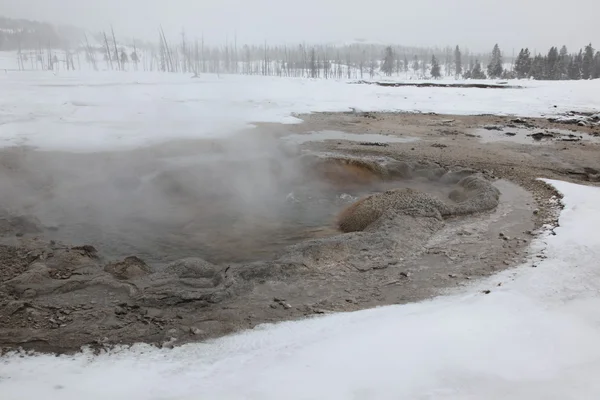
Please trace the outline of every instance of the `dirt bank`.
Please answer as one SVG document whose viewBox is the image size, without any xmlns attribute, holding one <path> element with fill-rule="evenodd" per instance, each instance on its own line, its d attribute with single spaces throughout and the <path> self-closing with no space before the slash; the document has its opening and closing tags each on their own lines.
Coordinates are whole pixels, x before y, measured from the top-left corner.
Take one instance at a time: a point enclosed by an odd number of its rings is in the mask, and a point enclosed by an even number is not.
<svg viewBox="0 0 600 400">
<path fill-rule="evenodd" d="M 81 345 L 101 346 L 142 341 L 168 346 L 215 337 L 262 323 L 420 300 L 525 261 L 528 243 L 543 224 L 555 224 L 559 198 L 539 177 L 594 183 L 600 169 L 595 126 L 568 125 L 581 140 L 561 141 L 565 124 L 546 120 L 488 116 L 470 117 L 409 114 L 308 114 L 301 125 L 263 125 L 245 134 L 255 146 L 250 152 L 245 144 L 242 152 L 220 142 L 186 141 L 128 152 L 79 155 L 40 152 L 29 149 L 7 149 L 0 151 L 0 176 L 9 193 L 0 206 L 0 345 L 5 349 L 19 347 L 58 352 L 76 351 Z M 332 140 L 280 147 L 291 134 L 303 135 L 327 129 L 368 136 L 369 141 Z M 476 134 L 478 128 L 504 135 L 503 128 L 520 127 L 520 133 L 557 131 L 544 143 L 515 141 L 508 134 L 491 143 Z M 66 203 L 67 193 L 87 193 L 78 203 Z M 350 233 L 339 233 L 340 215 L 348 221 Z M 62 222 L 51 224 L 47 216 L 64 215 Z M 229 261 L 214 254 L 241 253 Z M 240 160 L 240 154 L 258 155 L 253 161 Z M 243 258 L 257 247 L 269 249 Z M 76 165 L 87 165 L 86 173 L 77 171 Z M 205 229 L 217 220 L 220 229 Z M 81 241 L 82 234 L 90 234 L 91 242 Z M 389 141 L 388 138 L 411 138 L 407 141 Z M 234 157 L 233 162 L 211 157 Z M 385 135 L 375 142 L 372 134 Z M 183 238 L 192 244 L 180 247 Z"/>
</svg>

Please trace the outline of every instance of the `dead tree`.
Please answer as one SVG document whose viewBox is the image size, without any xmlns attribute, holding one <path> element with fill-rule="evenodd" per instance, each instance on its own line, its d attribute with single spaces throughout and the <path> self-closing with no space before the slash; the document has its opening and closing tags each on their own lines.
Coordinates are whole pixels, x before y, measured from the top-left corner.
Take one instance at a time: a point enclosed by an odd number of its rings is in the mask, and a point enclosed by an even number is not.
<svg viewBox="0 0 600 400">
<path fill-rule="evenodd" d="M 114 47 L 115 55 L 115 57 L 117 61 L 118 68 L 119 70 L 123 70 L 121 63 L 117 46 L 117 43 L 113 27 L 111 24 L 111 29 Z"/>
<path fill-rule="evenodd" d="M 98 69 L 95 58 L 95 55 L 89 43 L 88 39 L 87 34 L 84 34 L 85 39 L 86 43 L 86 49 L 87 59 L 92 65 L 94 70 L 97 71 Z"/>
<path fill-rule="evenodd" d="M 109 64 L 111 70 L 113 70 L 112 56 L 106 33 L 104 31 L 103 34 L 105 42 L 106 57 Z"/>
</svg>

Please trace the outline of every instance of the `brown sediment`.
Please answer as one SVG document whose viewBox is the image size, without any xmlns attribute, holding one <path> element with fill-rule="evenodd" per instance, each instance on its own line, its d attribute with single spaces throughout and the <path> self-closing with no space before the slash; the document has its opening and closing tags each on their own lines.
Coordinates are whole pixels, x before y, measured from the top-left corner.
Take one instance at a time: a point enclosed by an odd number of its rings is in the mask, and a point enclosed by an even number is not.
<svg viewBox="0 0 600 400">
<path fill-rule="evenodd" d="M 247 185 L 248 194 L 258 189 L 252 178 L 267 173 L 276 180 L 293 176 L 293 183 L 312 180 L 350 198 L 320 214 L 318 223 L 287 234 L 293 240 L 285 246 L 274 246 L 242 217 L 207 230 L 205 225 L 216 215 L 228 217 L 228 213 L 206 214 L 208 219 L 198 218 L 202 211 L 191 212 L 194 202 L 235 210 L 226 181 L 218 197 L 208 189 L 214 181 L 205 177 L 218 172 L 205 167 L 162 175 L 156 160 L 177 155 L 194 156 L 217 152 L 213 143 L 187 141 L 117 154 L 77 155 L 37 152 L 30 149 L 0 149 L 0 177 L 14 184 L 12 193 L 25 193 L 14 201 L 9 192 L 1 201 L 24 206 L 18 214 L 13 207 L 0 213 L 0 347 L 66 352 L 87 344 L 95 348 L 139 342 L 172 345 L 211 338 L 264 323 L 301 318 L 327 312 L 356 310 L 379 305 L 418 301 L 526 261 L 528 244 L 544 224 L 556 225 L 561 200 L 556 190 L 537 178 L 548 178 L 597 185 L 599 144 L 586 139 L 600 130 L 594 126 L 569 126 L 585 138 L 578 142 L 553 141 L 535 146 L 507 141 L 483 143 L 472 132 L 486 125 L 521 125 L 543 130 L 565 128 L 562 124 L 544 119 L 485 116 L 456 116 L 421 114 L 371 114 L 368 118 L 350 113 L 303 115 L 304 125 L 261 124 L 255 134 L 264 138 L 329 129 L 355 133 L 378 133 L 419 138 L 414 142 L 371 147 L 348 141 L 308 142 L 300 147 L 308 155 L 294 164 L 266 162 L 255 170 L 245 161 L 238 161 L 231 171 L 248 170 L 231 184 Z M 115 259 L 104 245 L 78 246 L 49 239 L 66 227 L 45 225 L 32 214 L 37 202 L 61 198 L 60 184 L 44 166 L 59 158 L 64 165 L 96 167 L 104 174 L 121 171 L 116 193 L 143 191 L 147 184 L 177 195 L 177 201 L 169 202 L 167 222 L 197 243 L 196 251 L 173 260 L 151 263 L 142 254 L 128 254 Z M 262 259 L 218 261 L 206 260 L 206 243 L 222 246 L 225 252 L 263 250 Z M 319 208 L 306 197 L 296 199 L 308 217 Z M 265 221 L 256 215 L 249 221 L 279 229 L 286 226 L 276 218 Z M 166 236 L 153 245 L 159 253 L 173 251 Z M 93 191 L 96 180 L 86 186 L 72 172 L 70 184 Z M 259 204 L 257 209 L 270 215 L 273 204 Z M 341 230 L 349 233 L 337 235 L 333 227 L 338 215 Z M 139 200 L 131 210 L 147 207 L 143 196 Z M 146 173 L 156 180 L 140 179 Z M 303 172 L 294 175 L 287 167 Z M 196 235 L 203 229 L 211 235 Z M 360 193 L 367 186 L 372 193 Z"/>
</svg>

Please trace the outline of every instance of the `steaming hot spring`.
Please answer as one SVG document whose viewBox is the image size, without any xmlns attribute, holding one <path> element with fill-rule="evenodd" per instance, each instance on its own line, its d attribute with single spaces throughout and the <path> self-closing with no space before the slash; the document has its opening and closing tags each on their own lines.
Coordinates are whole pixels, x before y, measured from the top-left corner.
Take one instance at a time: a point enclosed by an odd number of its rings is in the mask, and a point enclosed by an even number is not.
<svg viewBox="0 0 600 400">
<path fill-rule="evenodd" d="M 242 141 L 234 143 L 173 144 L 150 149 L 116 153 L 77 154 L 29 153 L 26 158 L 15 154 L 13 158 L 3 160 L 14 166 L 2 175 L 3 192 L 12 194 L 3 207 L 17 214 L 33 216 L 45 237 L 64 243 L 93 245 L 108 257 L 121 258 L 134 255 L 153 265 L 187 257 L 199 257 L 214 263 L 250 261 L 273 258 L 287 246 L 303 241 L 364 229 L 378 217 L 380 200 L 365 197 L 394 189 L 409 188 L 430 194 L 444 205 L 461 202 L 461 190 L 456 190 L 456 180 L 439 179 L 446 172 L 433 165 L 411 165 L 395 160 L 353 158 L 341 155 L 302 153 L 269 141 L 250 144 Z"/>
</svg>

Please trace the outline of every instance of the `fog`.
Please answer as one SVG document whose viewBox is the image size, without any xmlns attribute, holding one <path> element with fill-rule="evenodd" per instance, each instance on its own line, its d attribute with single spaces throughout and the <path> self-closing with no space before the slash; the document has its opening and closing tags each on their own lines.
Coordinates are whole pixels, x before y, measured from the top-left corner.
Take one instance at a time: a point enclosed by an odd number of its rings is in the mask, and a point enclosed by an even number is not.
<svg viewBox="0 0 600 400">
<path fill-rule="evenodd" d="M 161 23 L 169 35 L 177 34 L 183 26 L 191 36 L 203 35 L 209 43 L 223 43 L 237 34 L 238 40 L 244 43 L 262 43 L 265 39 L 271 43 L 324 42 L 338 43 L 358 39 L 387 43 L 421 46 L 441 46 L 458 44 L 476 51 L 488 51 L 495 42 L 505 49 L 528 47 L 544 51 L 551 46 L 564 44 L 571 48 L 579 48 L 600 37 L 600 26 L 595 19 L 600 12 L 600 3 L 596 0 L 575 0 L 568 2 L 560 0 L 489 0 L 460 0 L 452 1 L 430 0 L 410 1 L 374 0 L 367 2 L 351 2 L 339 0 L 306 0 L 299 2 L 267 0 L 222 0 L 216 1 L 180 0 L 3 0 L 0 4 L 0 15 L 16 18 L 38 19 L 58 23 L 68 23 L 94 30 L 105 29 L 111 24 L 123 35 L 155 40 L 157 36 L 157 28 Z"/>
</svg>

